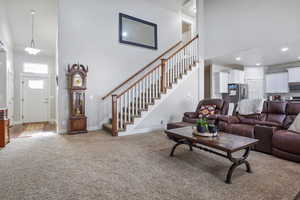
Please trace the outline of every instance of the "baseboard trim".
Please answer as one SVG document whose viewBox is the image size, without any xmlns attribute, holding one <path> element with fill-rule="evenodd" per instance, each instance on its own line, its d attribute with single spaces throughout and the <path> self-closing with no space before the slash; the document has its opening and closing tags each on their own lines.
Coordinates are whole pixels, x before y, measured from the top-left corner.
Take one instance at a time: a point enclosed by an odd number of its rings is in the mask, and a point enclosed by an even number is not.
<svg viewBox="0 0 300 200">
<path fill-rule="evenodd" d="M 15 125 L 20 125 L 24 123 L 21 121 L 14 121 L 12 125 L 14 126 Z"/>
<path fill-rule="evenodd" d="M 98 131 L 102 129 L 98 126 L 92 126 L 87 128 L 88 132 L 93 131 Z M 58 129 L 58 134 L 64 134 L 68 133 L 67 129 L 60 129 L 59 131 Z"/>
<path fill-rule="evenodd" d="M 138 134 L 142 134 L 151 132 L 156 131 L 160 131 L 165 130 L 165 125 L 160 126 L 152 127 L 149 128 L 135 129 L 123 132 L 119 132 L 118 135 L 119 136 L 125 136 Z"/>
</svg>

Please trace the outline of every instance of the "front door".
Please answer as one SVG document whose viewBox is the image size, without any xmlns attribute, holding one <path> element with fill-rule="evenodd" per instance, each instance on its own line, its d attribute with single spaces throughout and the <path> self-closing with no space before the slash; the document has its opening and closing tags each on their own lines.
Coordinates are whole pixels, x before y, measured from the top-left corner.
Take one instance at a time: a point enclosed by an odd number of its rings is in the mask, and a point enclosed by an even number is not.
<svg viewBox="0 0 300 200">
<path fill-rule="evenodd" d="M 49 96 L 48 77 L 23 77 L 22 84 L 22 115 L 23 123 L 48 122 L 49 120 Z"/>
</svg>

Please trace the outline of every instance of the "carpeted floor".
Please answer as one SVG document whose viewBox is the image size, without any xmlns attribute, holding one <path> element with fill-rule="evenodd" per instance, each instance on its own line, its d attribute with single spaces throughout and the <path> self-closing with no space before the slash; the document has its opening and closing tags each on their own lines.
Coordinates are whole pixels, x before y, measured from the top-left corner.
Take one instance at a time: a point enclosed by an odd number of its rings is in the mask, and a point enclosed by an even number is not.
<svg viewBox="0 0 300 200">
<path fill-rule="evenodd" d="M 190 153 L 186 147 L 178 148 L 174 158 L 168 156 L 173 143 L 161 132 L 114 138 L 103 132 L 94 132 L 83 135 L 65 136 L 50 134 L 37 137 L 15 139 L 4 149 L 0 150 L 0 200 L 88 200 L 92 199 L 107 200 L 219 200 L 241 200 L 245 199 L 262 200 L 292 200 L 300 189 L 300 164 L 294 163 L 256 152 L 251 153 L 249 158 L 254 174 L 245 173 L 244 166 L 237 169 L 233 177 L 233 184 L 229 185 L 224 183 L 224 178 L 230 162 L 221 157 L 197 150 Z"/>
</svg>

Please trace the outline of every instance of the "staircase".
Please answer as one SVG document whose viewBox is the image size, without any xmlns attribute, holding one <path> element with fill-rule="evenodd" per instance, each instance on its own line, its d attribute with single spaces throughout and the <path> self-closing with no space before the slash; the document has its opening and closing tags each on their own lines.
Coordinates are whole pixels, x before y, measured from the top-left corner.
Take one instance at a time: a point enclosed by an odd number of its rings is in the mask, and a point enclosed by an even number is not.
<svg viewBox="0 0 300 200">
<path fill-rule="evenodd" d="M 118 132 L 125 131 L 127 127 L 134 124 L 136 118 L 140 118 L 143 112 L 148 112 L 149 106 L 156 104 L 160 100 L 162 95 L 167 93 L 170 88 L 171 90 L 174 84 L 175 84 L 185 76 L 189 70 L 192 70 L 194 66 L 196 66 L 199 61 L 198 52 L 198 36 L 192 39 L 192 40 L 178 48 L 178 47 L 181 42 L 177 43 L 152 62 L 114 89 L 101 99 L 105 100 L 110 95 L 112 99 L 112 109 L 111 118 L 108 123 L 103 125 L 104 129 L 112 133 L 113 136 L 118 136 Z M 162 58 L 172 51 L 176 51 L 166 58 Z M 161 60 L 159 64 L 153 66 L 154 62 Z"/>
</svg>

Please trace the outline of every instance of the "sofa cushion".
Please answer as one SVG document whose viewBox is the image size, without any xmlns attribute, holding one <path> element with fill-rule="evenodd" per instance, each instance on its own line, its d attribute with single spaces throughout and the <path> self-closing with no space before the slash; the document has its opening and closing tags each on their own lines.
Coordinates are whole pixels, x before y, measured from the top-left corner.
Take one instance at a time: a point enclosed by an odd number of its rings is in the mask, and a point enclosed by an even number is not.
<svg viewBox="0 0 300 200">
<path fill-rule="evenodd" d="M 286 110 L 287 103 L 285 102 L 270 101 L 269 103 L 268 101 L 268 113 L 279 114 L 285 114 Z"/>
<path fill-rule="evenodd" d="M 255 127 L 254 125 L 242 124 L 230 124 L 228 128 L 227 128 L 231 134 L 233 134 L 247 137 L 254 138 L 254 127 Z"/>
<path fill-rule="evenodd" d="M 285 120 L 284 123 L 283 127 L 286 129 L 288 129 L 291 125 L 295 119 L 296 117 L 300 112 L 300 103 L 298 102 L 290 102 L 290 104 L 289 102 L 287 106 L 286 115 L 287 115 Z"/>
<path fill-rule="evenodd" d="M 295 133 L 290 131 L 284 130 L 278 130 L 280 131 L 276 131 L 273 135 L 272 142 L 273 147 L 274 147 L 283 151 L 284 151 L 295 154 L 300 154 L 300 134 Z"/>
<path fill-rule="evenodd" d="M 224 122 L 231 123 L 239 123 L 240 121 L 238 117 L 236 116 L 231 116 L 223 115 L 219 115 L 218 118 L 219 120 Z"/>
<path fill-rule="evenodd" d="M 239 116 L 238 119 L 239 117 L 240 123 L 254 125 L 256 124 L 258 120 L 252 118 L 248 118 L 243 116 Z"/>
</svg>

